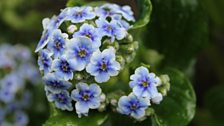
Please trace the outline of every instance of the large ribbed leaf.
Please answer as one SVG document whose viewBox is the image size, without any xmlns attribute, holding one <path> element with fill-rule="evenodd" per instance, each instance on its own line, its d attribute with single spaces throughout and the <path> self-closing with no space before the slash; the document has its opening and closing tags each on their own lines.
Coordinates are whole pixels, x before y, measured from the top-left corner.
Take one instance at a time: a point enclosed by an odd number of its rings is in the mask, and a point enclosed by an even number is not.
<svg viewBox="0 0 224 126">
<path fill-rule="evenodd" d="M 164 59 L 163 65 L 170 66 L 178 67 L 180 69 L 185 70 L 190 64 L 192 60 L 203 47 L 207 44 L 208 40 L 208 26 L 206 14 L 203 11 L 197 0 L 152 0 L 153 11 L 150 23 L 147 25 L 147 29 L 145 29 L 144 40 L 144 44 L 149 48 L 157 50 L 160 53 L 165 56 Z"/>
<path fill-rule="evenodd" d="M 91 126 L 89 125 L 94 126 L 99 126 L 107 119 L 107 115 L 105 113 L 101 113 L 97 112 L 92 113 L 87 117 L 78 118 L 78 116 L 74 113 L 76 112 L 58 112 L 58 113 L 51 115 L 51 116 L 46 122 L 43 126 Z"/>
<path fill-rule="evenodd" d="M 155 114 L 153 117 L 153 126 L 187 126 L 189 122 L 193 119 L 195 113 L 196 101 L 195 93 L 193 89 L 191 84 L 184 74 L 179 71 L 178 70 L 169 68 L 164 71 L 165 73 L 169 75 L 171 82 L 171 89 L 160 105 L 156 106 L 155 107 Z"/>
</svg>

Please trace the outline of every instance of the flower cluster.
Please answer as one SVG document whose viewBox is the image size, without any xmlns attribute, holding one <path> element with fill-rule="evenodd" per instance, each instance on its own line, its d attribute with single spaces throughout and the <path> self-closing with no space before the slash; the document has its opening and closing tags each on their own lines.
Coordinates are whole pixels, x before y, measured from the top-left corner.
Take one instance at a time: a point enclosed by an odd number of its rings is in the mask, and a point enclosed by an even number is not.
<svg viewBox="0 0 224 126">
<path fill-rule="evenodd" d="M 39 53 L 38 62 L 40 70 L 43 74 L 43 79 L 45 83 L 45 89 L 48 100 L 54 103 L 55 107 L 62 110 L 72 111 L 75 107 L 76 112 L 79 116 L 83 115 L 87 116 L 90 109 L 98 109 L 104 101 L 101 97 L 104 95 L 97 83 L 103 83 L 108 82 L 111 77 L 118 75 L 120 71 L 124 66 L 125 63 L 129 63 L 133 58 L 138 47 L 136 42 L 133 41 L 132 37 L 128 32 L 135 20 L 132 12 L 130 6 L 121 6 L 114 4 L 106 4 L 96 7 L 85 6 L 79 7 L 71 7 L 63 9 L 58 16 L 54 16 L 50 19 L 47 18 L 43 20 L 43 25 L 44 31 L 35 51 Z"/>
<path fill-rule="evenodd" d="M 142 66 L 136 69 L 134 74 L 130 76 L 131 82 L 130 80 L 129 84 L 132 89 L 132 93 L 131 93 L 127 96 L 123 96 L 119 99 L 118 103 L 118 107 L 117 110 L 122 114 L 129 115 L 138 120 L 143 119 L 146 115 L 146 109 L 148 109 L 150 105 L 151 102 L 157 104 L 158 104 L 162 101 L 163 97 L 163 94 L 159 92 L 159 91 L 158 87 L 162 86 L 162 82 L 160 78 L 158 77 L 153 73 L 149 73 L 148 69 L 147 68 Z M 168 90 L 170 89 L 165 89 Z"/>
<path fill-rule="evenodd" d="M 22 126 L 26 126 L 28 122 L 28 117 L 25 111 L 29 106 L 32 95 L 30 91 L 28 89 L 26 83 L 27 81 L 35 86 L 39 83 L 38 80 L 40 77 L 38 69 L 35 66 L 31 57 L 31 53 L 26 47 L 19 45 L 14 46 L 6 44 L 2 44 L 1 46 L 0 44 L 0 125 L 3 126 L 9 125 Z"/>
</svg>

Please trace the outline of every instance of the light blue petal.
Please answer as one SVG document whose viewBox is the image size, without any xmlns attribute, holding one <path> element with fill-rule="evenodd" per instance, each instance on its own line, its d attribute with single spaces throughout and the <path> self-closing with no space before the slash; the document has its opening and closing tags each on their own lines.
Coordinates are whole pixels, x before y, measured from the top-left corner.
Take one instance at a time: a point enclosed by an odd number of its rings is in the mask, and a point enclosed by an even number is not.
<svg viewBox="0 0 224 126">
<path fill-rule="evenodd" d="M 38 44 L 36 50 L 35 48 L 35 53 L 39 52 L 41 49 L 42 49 L 48 44 L 49 40 L 50 33 L 47 32 L 49 31 L 43 31 L 41 38 Z"/>
<path fill-rule="evenodd" d="M 55 101 L 55 99 L 54 94 L 50 93 L 47 93 L 47 98 L 49 102 L 51 102 Z"/>
<path fill-rule="evenodd" d="M 107 82 L 110 78 L 109 74 L 107 73 L 101 73 L 96 76 L 95 77 L 95 81 L 99 83 Z"/>
<path fill-rule="evenodd" d="M 145 109 L 141 108 L 137 110 L 136 111 L 131 113 L 131 116 L 135 118 L 135 119 L 139 119 L 145 116 Z"/>
<path fill-rule="evenodd" d="M 89 109 L 88 104 L 83 103 L 85 102 L 76 102 L 75 106 L 76 110 L 76 113 L 79 115 L 83 114 L 87 114 L 89 111 Z"/>
<path fill-rule="evenodd" d="M 135 81 L 130 81 L 129 84 L 130 87 L 132 88 L 137 85 L 137 82 Z"/>
<path fill-rule="evenodd" d="M 71 97 L 74 101 L 78 101 L 80 98 L 79 89 L 74 89 L 71 93 Z"/>
<path fill-rule="evenodd" d="M 118 104 L 118 106 L 127 106 L 129 103 L 129 98 L 127 96 L 123 96 L 119 99 Z"/>
<path fill-rule="evenodd" d="M 100 107 L 100 98 L 98 97 L 96 98 L 94 98 L 89 101 L 91 102 L 88 102 L 88 107 L 92 109 L 96 109 Z"/>
<path fill-rule="evenodd" d="M 86 62 L 85 61 L 81 61 L 79 60 L 75 68 L 75 70 L 80 71 L 84 70 L 86 66 Z"/>
<path fill-rule="evenodd" d="M 108 71 L 110 75 L 110 76 L 114 76 L 118 75 L 119 71 L 121 67 L 119 63 L 116 61 L 115 61 L 111 64 L 110 68 L 112 68 Z"/>
<path fill-rule="evenodd" d="M 103 49 L 102 55 L 106 60 L 111 61 L 115 61 L 115 49 L 112 47 L 109 48 L 104 50 Z"/>
<path fill-rule="evenodd" d="M 119 99 L 118 104 L 118 110 L 117 108 L 118 112 L 119 112 L 123 114 L 129 115 L 128 114 L 130 113 L 130 109 L 127 107 L 129 104 L 129 98 L 127 96 L 123 96 Z"/>
<path fill-rule="evenodd" d="M 89 90 L 93 92 L 94 96 L 99 96 L 102 92 L 102 91 L 99 85 L 95 84 L 91 84 L 89 87 Z"/>
<path fill-rule="evenodd" d="M 142 76 L 148 76 L 149 72 L 148 69 L 142 66 L 140 67 L 135 70 L 135 74 L 138 74 Z"/>
<path fill-rule="evenodd" d="M 71 111 L 73 111 L 73 108 L 71 102 L 65 106 L 66 110 Z"/>
<path fill-rule="evenodd" d="M 87 65 L 86 70 L 88 73 L 94 76 L 98 75 L 99 74 L 98 69 L 95 64 L 91 64 L 91 63 Z"/>
<path fill-rule="evenodd" d="M 82 82 L 78 82 L 80 83 L 76 84 L 76 88 L 80 90 L 81 91 L 89 90 L 89 88 L 88 84 Z"/>
<path fill-rule="evenodd" d="M 130 76 L 130 79 L 137 82 L 138 80 L 142 78 L 141 75 L 137 74 L 134 74 Z"/>
<path fill-rule="evenodd" d="M 127 31 L 123 28 L 119 28 L 119 29 L 116 33 L 115 35 L 117 40 L 121 40 L 124 39 L 127 34 Z"/>
<path fill-rule="evenodd" d="M 133 93 L 137 96 L 142 97 L 145 97 L 149 95 L 150 94 L 146 92 L 145 94 L 144 88 L 143 88 L 139 86 L 135 86 L 133 89 Z M 144 96 L 143 95 L 144 93 Z"/>
<path fill-rule="evenodd" d="M 158 91 L 156 87 L 154 85 L 150 86 L 150 88 L 148 90 L 148 91 L 150 94 L 151 98 L 156 97 L 158 95 Z"/>
<path fill-rule="evenodd" d="M 99 49 L 95 51 L 92 55 L 92 56 L 90 60 L 91 64 L 96 63 L 102 59 L 101 53 Z"/>
<path fill-rule="evenodd" d="M 73 72 L 69 72 L 69 73 L 64 74 L 64 80 L 66 81 L 74 79 L 73 78 Z"/>
<path fill-rule="evenodd" d="M 94 22 L 96 23 L 97 27 L 99 27 L 99 28 L 104 26 L 104 24 L 107 24 L 106 20 L 101 18 L 100 18 Z"/>
<path fill-rule="evenodd" d="M 117 76 L 119 72 L 118 70 L 110 69 L 108 72 L 109 75 L 112 76 Z"/>
</svg>

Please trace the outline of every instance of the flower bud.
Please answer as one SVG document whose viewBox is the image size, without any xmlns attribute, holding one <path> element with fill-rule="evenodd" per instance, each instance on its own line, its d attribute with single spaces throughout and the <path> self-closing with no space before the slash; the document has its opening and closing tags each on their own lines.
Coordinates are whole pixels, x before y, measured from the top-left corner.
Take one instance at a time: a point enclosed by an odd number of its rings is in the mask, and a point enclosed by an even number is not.
<svg viewBox="0 0 224 126">
<path fill-rule="evenodd" d="M 111 99 L 110 102 L 111 105 L 116 106 L 117 106 L 117 102 L 119 102 L 115 99 Z"/>
<path fill-rule="evenodd" d="M 68 33 L 72 34 L 73 33 L 77 30 L 77 27 L 74 25 L 70 25 L 67 29 Z"/>
</svg>

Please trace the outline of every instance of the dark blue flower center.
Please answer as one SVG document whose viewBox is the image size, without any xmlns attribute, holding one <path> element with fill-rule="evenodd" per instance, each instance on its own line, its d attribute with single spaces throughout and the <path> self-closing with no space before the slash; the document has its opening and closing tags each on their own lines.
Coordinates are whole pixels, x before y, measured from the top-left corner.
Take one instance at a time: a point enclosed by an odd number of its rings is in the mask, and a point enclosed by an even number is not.
<svg viewBox="0 0 224 126">
<path fill-rule="evenodd" d="M 50 85 L 53 87 L 58 88 L 60 88 L 65 87 L 60 83 L 62 82 L 56 81 L 50 81 L 49 84 Z"/>
<path fill-rule="evenodd" d="M 62 61 L 60 66 L 61 70 L 65 72 L 69 72 L 70 70 L 69 63 L 66 61 Z"/>
<path fill-rule="evenodd" d="M 100 68 L 102 71 L 106 71 L 107 67 L 107 64 L 106 63 L 102 63 Z"/>
<path fill-rule="evenodd" d="M 112 31 L 112 26 L 108 25 L 106 28 L 107 31 Z"/>
<path fill-rule="evenodd" d="M 80 51 L 78 53 L 79 56 L 83 58 L 84 57 L 88 54 L 87 53 L 85 49 L 80 49 Z"/>
<path fill-rule="evenodd" d="M 74 12 L 74 16 L 77 18 L 81 18 L 83 15 L 84 14 L 83 11 L 79 11 L 75 13 Z"/>
<path fill-rule="evenodd" d="M 138 104 L 134 103 L 133 102 L 130 106 L 130 110 L 134 111 L 138 109 L 139 108 Z"/>
<path fill-rule="evenodd" d="M 5 96 L 9 95 L 9 93 L 10 92 L 6 91 L 4 93 Z"/>
<path fill-rule="evenodd" d="M 92 38 L 92 35 L 90 33 L 86 33 L 85 36 L 89 38 Z"/>
<path fill-rule="evenodd" d="M 143 87 L 148 87 L 149 85 L 150 84 L 146 81 L 142 81 L 142 83 L 141 83 Z"/>
<path fill-rule="evenodd" d="M 60 39 L 58 39 L 55 41 L 55 45 L 54 45 L 57 50 L 58 48 L 58 50 L 62 48 L 63 46 Z"/>
<path fill-rule="evenodd" d="M 10 82 L 7 82 L 7 86 L 12 86 L 12 82 L 8 81 Z"/>
<path fill-rule="evenodd" d="M 90 96 L 88 94 L 84 94 L 82 97 L 82 100 L 87 101 L 89 100 Z"/>
<path fill-rule="evenodd" d="M 66 94 L 61 93 L 60 94 L 56 94 L 56 95 L 58 102 L 62 103 L 66 103 L 67 99 L 68 98 L 64 95 Z"/>
</svg>

